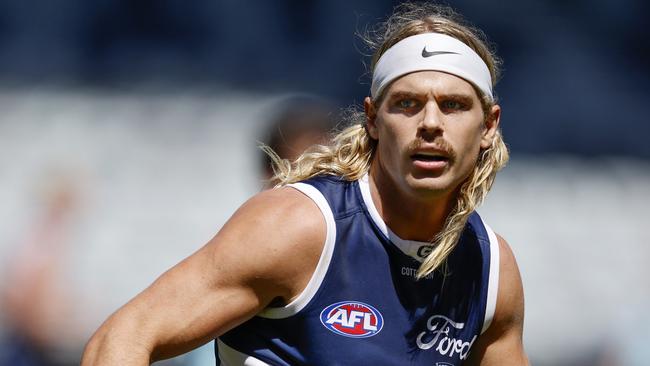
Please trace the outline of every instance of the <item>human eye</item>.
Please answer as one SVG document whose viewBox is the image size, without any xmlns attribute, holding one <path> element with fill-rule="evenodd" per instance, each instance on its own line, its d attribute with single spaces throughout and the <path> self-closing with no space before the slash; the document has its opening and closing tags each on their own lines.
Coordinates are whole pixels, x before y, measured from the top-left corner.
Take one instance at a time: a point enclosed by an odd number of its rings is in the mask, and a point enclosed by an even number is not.
<svg viewBox="0 0 650 366">
<path fill-rule="evenodd" d="M 466 109 L 466 107 L 462 102 L 455 100 L 446 100 L 441 103 L 441 108 L 445 110 L 462 110 Z"/>
<path fill-rule="evenodd" d="M 405 98 L 397 100 L 396 105 L 398 108 L 403 109 L 409 109 L 415 107 L 417 102 L 413 99 L 409 98 Z"/>
</svg>

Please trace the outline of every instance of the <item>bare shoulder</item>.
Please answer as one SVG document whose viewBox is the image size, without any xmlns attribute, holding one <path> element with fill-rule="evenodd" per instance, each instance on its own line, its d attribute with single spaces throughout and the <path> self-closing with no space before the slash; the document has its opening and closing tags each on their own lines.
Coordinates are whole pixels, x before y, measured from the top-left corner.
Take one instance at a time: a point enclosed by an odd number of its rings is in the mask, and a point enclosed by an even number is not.
<svg viewBox="0 0 650 366">
<path fill-rule="evenodd" d="M 268 254 L 278 253 L 286 254 L 295 250 L 301 252 L 313 246 L 321 246 L 325 236 L 325 222 L 318 206 L 306 195 L 291 187 L 283 187 L 262 192 L 251 198 L 238 209 L 216 237 L 229 235 L 234 231 L 238 239 L 226 241 L 231 245 L 236 246 L 246 245 L 253 246 L 259 250 L 268 250 Z"/>
<path fill-rule="evenodd" d="M 518 265 L 512 249 L 506 240 L 502 236 L 497 235 L 499 244 L 500 260 L 500 265 L 499 288 L 497 296 L 497 306 L 494 317 L 497 325 L 505 322 L 505 325 L 510 322 L 523 323 L 524 309 L 524 294 L 522 281 Z"/>
<path fill-rule="evenodd" d="M 279 298 L 288 302 L 306 285 L 320 257 L 326 236 L 326 226 L 323 216 L 318 207 L 311 199 L 296 189 L 289 187 L 283 187 L 262 192 L 251 198 L 238 209 L 215 237 L 207 244 L 206 249 L 210 251 L 217 267 L 221 265 L 228 266 L 228 273 L 234 278 L 243 281 L 262 293 L 267 292 L 267 298 Z"/>
<path fill-rule="evenodd" d="M 497 235 L 499 250 L 499 279 L 496 306 L 492 321 L 489 327 L 478 339 L 473 348 L 467 363 L 469 365 L 477 365 L 486 366 L 497 365 L 501 366 L 508 365 L 516 366 L 529 365 L 523 346 L 524 302 L 524 294 L 522 282 L 516 259 L 510 246 L 504 238 Z"/>
<path fill-rule="evenodd" d="M 292 188 L 281 188 L 258 194 L 242 205 L 215 237 L 199 250 L 164 273 L 150 286 L 111 316 L 97 331 L 86 347 L 83 364 L 142 364 L 184 353 L 220 335 L 245 321 L 273 302 L 290 300 L 306 286 L 319 260 L 326 234 L 325 221 L 316 204 L 303 194 Z"/>
</svg>

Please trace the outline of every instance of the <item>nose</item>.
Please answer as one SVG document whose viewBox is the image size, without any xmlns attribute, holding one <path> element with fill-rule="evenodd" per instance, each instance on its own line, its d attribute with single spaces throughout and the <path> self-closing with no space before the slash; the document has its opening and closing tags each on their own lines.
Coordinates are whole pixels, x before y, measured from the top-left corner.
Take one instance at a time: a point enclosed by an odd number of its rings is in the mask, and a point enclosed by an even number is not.
<svg viewBox="0 0 650 366">
<path fill-rule="evenodd" d="M 433 100 L 426 103 L 422 111 L 422 117 L 420 122 L 419 129 L 423 132 L 427 132 L 429 133 L 441 131 L 443 126 L 442 118 L 442 114 L 437 103 Z"/>
</svg>

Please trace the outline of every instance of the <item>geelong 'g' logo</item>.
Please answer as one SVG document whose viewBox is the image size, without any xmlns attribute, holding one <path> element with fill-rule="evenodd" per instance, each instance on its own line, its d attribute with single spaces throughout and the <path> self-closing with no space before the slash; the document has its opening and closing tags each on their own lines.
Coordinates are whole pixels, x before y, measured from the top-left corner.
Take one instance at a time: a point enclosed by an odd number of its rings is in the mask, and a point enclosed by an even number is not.
<svg viewBox="0 0 650 366">
<path fill-rule="evenodd" d="M 365 338 L 373 336 L 379 333 L 383 326 L 383 318 L 380 312 L 372 306 L 361 302 L 351 301 L 344 301 L 329 305 L 321 312 L 320 317 L 321 323 L 328 329 L 334 333 L 348 337 L 357 338 Z"/>
</svg>

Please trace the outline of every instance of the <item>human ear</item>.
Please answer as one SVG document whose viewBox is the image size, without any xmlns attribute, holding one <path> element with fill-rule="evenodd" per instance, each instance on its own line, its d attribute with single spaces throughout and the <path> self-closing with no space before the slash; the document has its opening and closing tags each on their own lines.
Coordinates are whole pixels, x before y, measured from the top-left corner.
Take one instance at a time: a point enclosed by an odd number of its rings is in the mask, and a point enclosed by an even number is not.
<svg viewBox="0 0 650 366">
<path fill-rule="evenodd" d="M 377 141 L 378 135 L 376 123 L 376 109 L 374 103 L 370 97 L 366 97 L 364 100 L 364 108 L 366 119 L 366 127 L 370 137 Z"/>
<path fill-rule="evenodd" d="M 480 145 L 482 149 L 486 149 L 492 146 L 500 121 L 500 117 L 501 109 L 499 105 L 493 105 L 490 109 L 489 113 L 484 123 L 484 129 L 482 132 L 481 142 Z"/>
</svg>

